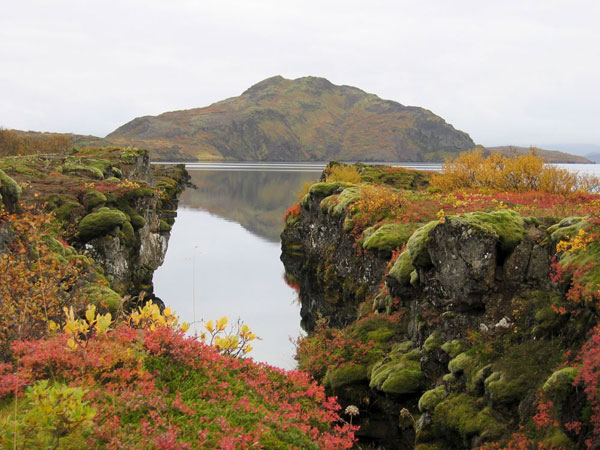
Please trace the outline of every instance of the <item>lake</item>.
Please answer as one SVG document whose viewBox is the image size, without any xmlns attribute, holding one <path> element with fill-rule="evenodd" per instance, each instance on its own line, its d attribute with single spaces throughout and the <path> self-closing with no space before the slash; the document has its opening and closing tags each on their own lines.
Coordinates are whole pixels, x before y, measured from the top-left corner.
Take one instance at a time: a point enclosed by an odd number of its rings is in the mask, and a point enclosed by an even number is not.
<svg viewBox="0 0 600 450">
<path fill-rule="evenodd" d="M 256 360 L 287 369 L 295 368 L 295 348 L 291 340 L 301 335 L 299 306 L 296 292 L 283 281 L 284 269 L 280 259 L 280 234 L 283 228 L 282 217 L 286 209 L 298 200 L 296 195 L 305 183 L 314 183 L 319 177 L 325 164 L 233 164 L 186 164 L 195 188 L 188 188 L 181 194 L 176 220 L 172 230 L 165 262 L 154 274 L 155 293 L 178 314 L 181 320 L 192 324 L 189 332 L 202 331 L 204 322 L 227 316 L 232 323 L 239 319 L 248 324 L 261 339 L 253 342 L 251 356 Z"/>
<path fill-rule="evenodd" d="M 287 369 L 295 368 L 293 340 L 301 334 L 299 307 L 296 292 L 287 286 L 283 279 L 284 269 L 280 259 L 280 234 L 283 228 L 282 216 L 286 209 L 297 201 L 297 194 L 306 183 L 312 183 L 318 179 L 325 163 L 191 163 L 186 165 L 196 188 L 188 188 L 181 194 L 177 218 L 173 227 L 164 264 L 154 274 L 155 293 L 178 314 L 181 320 L 192 324 L 190 332 L 201 331 L 205 321 L 227 316 L 230 321 L 243 320 L 262 339 L 253 343 L 254 350 L 249 354 L 256 360 Z M 600 175 L 600 165 L 562 165 L 568 169 Z M 439 170 L 440 164 L 401 164 L 414 169 Z"/>
</svg>

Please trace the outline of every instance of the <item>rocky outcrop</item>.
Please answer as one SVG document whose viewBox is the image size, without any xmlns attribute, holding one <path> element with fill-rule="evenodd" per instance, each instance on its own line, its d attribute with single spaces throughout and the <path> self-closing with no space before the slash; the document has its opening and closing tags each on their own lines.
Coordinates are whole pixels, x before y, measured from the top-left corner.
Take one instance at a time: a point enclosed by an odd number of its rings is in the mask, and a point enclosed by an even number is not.
<svg viewBox="0 0 600 450">
<path fill-rule="evenodd" d="M 539 391 L 557 377 L 563 355 L 578 348 L 595 321 L 595 313 L 584 307 L 576 314 L 562 312 L 569 308 L 564 286 L 550 283 L 551 265 L 556 258 L 556 242 L 574 235 L 585 226 L 580 217 L 560 221 L 550 217 L 530 218 L 506 209 L 450 215 L 421 224 L 379 223 L 365 231 L 352 226 L 359 214 L 356 205 L 363 187 L 338 182 L 314 184 L 299 206 L 288 215 L 282 238 L 282 257 L 288 278 L 298 285 L 303 324 L 309 335 L 311 352 L 327 338 L 317 324 L 322 317 L 333 327 L 344 329 L 341 334 L 363 351 L 344 350 L 344 361 L 333 360 L 321 373 L 314 373 L 345 406 L 352 404 L 361 408 L 359 437 L 363 443 L 389 448 L 450 449 L 475 448 L 484 443 L 505 440 L 521 425 L 529 423 L 545 394 Z M 538 432 L 540 442 L 565 448 L 581 448 L 585 431 L 578 435 L 562 426 L 553 436 Z M 581 393 L 568 386 L 573 398 L 559 401 L 561 424 L 577 419 L 585 403 Z M 371 325 L 367 337 L 360 331 L 389 315 L 397 318 L 395 324 Z M 299 353 L 300 363 L 311 369 L 310 355 Z M 595 253 L 580 258 L 593 258 Z"/>
<path fill-rule="evenodd" d="M 28 207 L 52 212 L 57 220 L 57 234 L 84 256 L 93 260 L 112 289 L 121 295 L 136 295 L 142 290 L 152 295 L 152 277 L 154 270 L 162 264 L 166 252 L 170 230 L 176 216 L 177 198 L 188 178 L 184 166 L 151 166 L 148 151 L 129 148 L 105 147 L 76 150 L 67 155 L 33 155 L 7 158 L 0 161 L 0 193 L 5 207 L 10 211 L 17 211 L 20 202 Z"/>
</svg>

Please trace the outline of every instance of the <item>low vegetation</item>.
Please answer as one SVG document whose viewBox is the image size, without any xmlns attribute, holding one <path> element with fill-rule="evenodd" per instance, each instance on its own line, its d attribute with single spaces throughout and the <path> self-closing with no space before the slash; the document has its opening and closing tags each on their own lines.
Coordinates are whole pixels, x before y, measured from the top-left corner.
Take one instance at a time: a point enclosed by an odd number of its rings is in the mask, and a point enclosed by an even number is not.
<svg viewBox="0 0 600 450">
<path fill-rule="evenodd" d="M 155 168 L 156 186 L 150 185 L 142 163 L 147 153 L 133 148 L 112 148 L 70 150 L 68 155 L 24 155 L 0 159 L 2 204 L 0 215 L 0 367 L 0 448 L 107 449 L 263 448 L 351 448 L 354 442 L 354 427 L 340 418 L 338 404 L 306 373 L 276 369 L 249 359 L 256 334 L 243 322 L 229 326 L 226 318 L 207 322 L 200 336 L 185 335 L 189 325 L 180 323 L 171 309 L 160 307 L 140 291 L 149 278 L 143 273 L 126 286 L 108 276 L 98 262 L 85 254 L 92 242 L 111 242 L 124 252 L 135 252 L 141 244 L 140 230 L 164 234 L 174 221 L 170 213 L 183 176 L 178 168 Z M 145 214 L 150 208 L 157 208 L 156 217 Z"/>
</svg>

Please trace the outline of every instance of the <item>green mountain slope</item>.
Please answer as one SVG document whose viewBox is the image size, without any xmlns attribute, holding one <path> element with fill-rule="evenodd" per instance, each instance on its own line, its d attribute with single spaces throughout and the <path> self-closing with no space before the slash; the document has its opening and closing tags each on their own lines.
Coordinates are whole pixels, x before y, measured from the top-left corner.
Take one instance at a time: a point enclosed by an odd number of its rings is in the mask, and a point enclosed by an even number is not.
<svg viewBox="0 0 600 450">
<path fill-rule="evenodd" d="M 457 130 L 430 111 L 417 107 L 408 107 L 349 86 L 336 86 L 324 78 L 308 77 L 291 80 L 276 76 L 257 83 L 238 97 L 230 98 L 206 107 L 137 118 L 106 136 L 112 142 L 138 146 L 152 150 L 156 159 L 183 160 L 204 159 L 223 160 L 302 161 L 306 160 L 439 161 L 452 154 L 472 148 L 475 144 L 467 134 Z"/>
</svg>

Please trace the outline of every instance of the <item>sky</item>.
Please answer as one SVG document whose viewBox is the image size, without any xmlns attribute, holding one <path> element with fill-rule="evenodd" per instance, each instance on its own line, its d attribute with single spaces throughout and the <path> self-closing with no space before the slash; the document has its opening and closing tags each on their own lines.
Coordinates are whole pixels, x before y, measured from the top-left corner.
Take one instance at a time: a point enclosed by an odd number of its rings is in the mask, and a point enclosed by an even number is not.
<svg viewBox="0 0 600 450">
<path fill-rule="evenodd" d="M 3 3 L 0 19 L 0 127 L 39 131 L 70 132 L 103 136 L 136 117 L 204 106 L 239 94 L 258 81 L 278 74 L 292 79 L 308 75 L 325 77 L 335 84 L 351 85 L 390 100 L 431 110 L 459 129 L 469 133 L 476 143 L 486 145 L 535 145 L 549 149 L 578 144 L 600 150 L 600 2 L 596 0 L 554 0 L 485 2 L 480 0 L 359 0 L 330 1 L 234 0 L 121 0 L 115 1 L 22 0 Z"/>
</svg>

